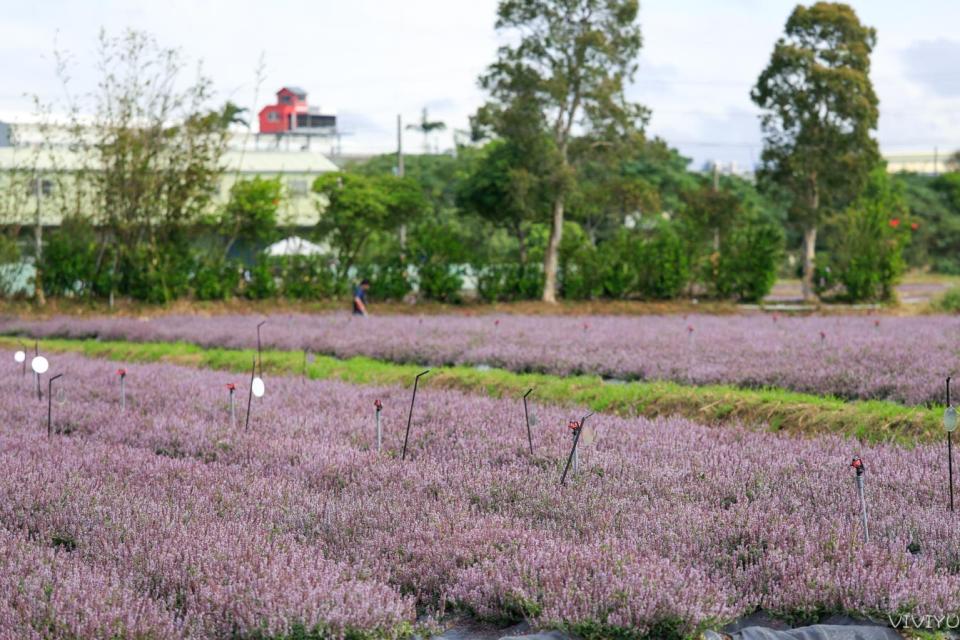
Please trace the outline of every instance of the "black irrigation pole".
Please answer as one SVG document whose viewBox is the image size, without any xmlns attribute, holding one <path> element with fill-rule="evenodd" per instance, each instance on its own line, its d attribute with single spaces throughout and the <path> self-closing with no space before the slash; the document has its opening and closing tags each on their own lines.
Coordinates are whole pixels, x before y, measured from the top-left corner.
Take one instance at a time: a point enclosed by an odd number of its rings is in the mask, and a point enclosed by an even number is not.
<svg viewBox="0 0 960 640">
<path fill-rule="evenodd" d="M 419 379 L 430 371 L 430 368 L 420 373 L 415 377 L 415 382 L 413 390 L 410 408 L 406 430 L 401 460 L 405 460 L 405 457 L 407 450 L 409 436 L 412 420 L 412 416 L 418 387 Z"/>
<path fill-rule="evenodd" d="M 593 415 L 593 411 L 582 417 L 579 422 L 575 422 L 572 424 L 577 425 L 573 428 L 574 434 L 574 441 L 564 469 L 560 483 L 562 487 L 565 483 L 565 480 L 577 449 L 579 441 L 586 419 Z"/>
<path fill-rule="evenodd" d="M 259 372 L 259 376 L 262 377 L 262 369 L 261 346 L 261 335 L 260 328 L 268 321 L 264 320 L 257 325 L 257 365 Z"/>
<path fill-rule="evenodd" d="M 58 374 L 48 379 L 48 404 L 47 427 L 48 437 L 52 437 L 52 385 L 55 380 L 63 376 L 63 374 Z"/>
<path fill-rule="evenodd" d="M 533 388 L 530 388 L 523 396 L 523 402 L 526 426 L 528 438 L 529 450 L 531 457 L 533 454 L 531 427 L 528 408 L 527 397 L 533 392 Z"/>
<path fill-rule="evenodd" d="M 38 401 L 42 401 L 42 394 L 40 380 L 40 374 L 34 370 L 36 386 Z M 35 339 L 35 358 L 39 356 L 39 341 Z"/>
<path fill-rule="evenodd" d="M 23 348 L 23 352 L 24 356 L 22 363 L 22 377 L 25 377 L 26 373 L 27 360 L 26 356 L 27 348 L 26 344 L 21 341 L 18 341 L 19 345 Z"/>
<path fill-rule="evenodd" d="M 948 458 L 948 471 L 949 493 L 950 511 L 954 512 L 954 490 L 952 462 L 952 430 L 947 430 Z M 951 406 L 950 401 L 950 387 L 951 377 L 946 377 L 946 403 L 948 408 Z"/>
<path fill-rule="evenodd" d="M 248 430 L 249 426 L 251 407 L 252 403 L 253 391 L 252 387 L 253 381 L 256 375 L 257 363 L 257 358 L 254 358 L 251 373 L 251 377 L 248 392 L 248 402 L 245 423 L 245 430 Z"/>
<path fill-rule="evenodd" d="M 861 515 L 863 531 L 863 537 L 865 545 L 869 543 L 868 520 L 867 506 L 865 496 L 864 477 L 865 467 L 859 456 L 855 456 L 852 461 L 851 467 L 855 468 L 857 489 L 861 508 Z"/>
</svg>

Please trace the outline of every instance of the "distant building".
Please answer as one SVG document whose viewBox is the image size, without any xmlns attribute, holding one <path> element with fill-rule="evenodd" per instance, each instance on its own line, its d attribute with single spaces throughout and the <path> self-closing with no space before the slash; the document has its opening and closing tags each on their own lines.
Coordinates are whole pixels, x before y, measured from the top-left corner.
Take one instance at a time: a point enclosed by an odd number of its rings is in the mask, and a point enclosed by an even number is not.
<svg viewBox="0 0 960 640">
<path fill-rule="evenodd" d="M 55 141 L 42 146 L 38 125 L 32 123 L 20 124 L 0 124 L 0 136 L 5 132 L 12 143 L 0 147 L 0 225 L 25 223 L 34 224 L 38 215 L 43 226 L 57 226 L 60 222 L 61 213 L 56 204 L 64 199 L 52 197 L 54 189 L 71 189 L 72 175 L 82 166 L 82 158 L 69 147 L 67 135 L 47 132 L 46 139 Z M 228 201 L 232 185 L 238 180 L 258 176 L 266 178 L 279 177 L 285 186 L 286 196 L 280 206 L 279 218 L 282 225 L 292 227 L 310 227 L 319 219 L 318 196 L 312 192 L 312 184 L 317 177 L 325 173 L 339 171 L 338 167 L 324 154 L 296 147 L 292 150 L 251 148 L 245 143 L 246 133 L 239 133 L 234 136 L 222 158 L 223 173 L 220 186 L 210 206 L 216 207 Z M 27 190 L 21 186 L 25 183 L 32 185 Z M 17 181 L 20 186 L 12 187 Z"/>
<path fill-rule="evenodd" d="M 295 133 L 303 135 L 312 133 L 317 135 L 326 136 L 336 135 L 336 116 L 332 114 L 322 114 L 318 108 L 310 107 L 307 102 L 307 93 L 299 87 L 291 86 L 282 88 L 277 94 L 277 103 L 263 108 L 259 113 L 259 134 L 284 134 Z"/>
<path fill-rule="evenodd" d="M 950 153 L 941 152 L 937 148 L 932 150 L 899 152 L 894 154 L 884 154 L 884 158 L 887 163 L 887 170 L 891 173 L 906 172 L 931 175 L 936 175 L 951 170 L 947 163 L 950 159 Z"/>
</svg>

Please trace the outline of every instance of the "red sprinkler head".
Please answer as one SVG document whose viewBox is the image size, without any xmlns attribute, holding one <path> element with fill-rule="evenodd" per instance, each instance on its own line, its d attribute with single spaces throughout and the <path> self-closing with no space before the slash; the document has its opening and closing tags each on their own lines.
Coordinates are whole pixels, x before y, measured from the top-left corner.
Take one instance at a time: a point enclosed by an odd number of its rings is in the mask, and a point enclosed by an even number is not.
<svg viewBox="0 0 960 640">
<path fill-rule="evenodd" d="M 863 462 L 859 456 L 855 456 L 852 461 L 850 466 L 855 469 L 858 476 L 863 475 L 865 468 Z"/>
<path fill-rule="evenodd" d="M 121 368 L 117 370 L 116 374 L 121 377 L 125 377 L 125 376 L 127 373 L 125 369 Z"/>
<path fill-rule="evenodd" d="M 376 411 L 378 411 L 378 412 L 382 410 L 383 405 L 380 399 L 376 399 L 374 404 L 375 404 Z"/>
<path fill-rule="evenodd" d="M 232 392 L 236 390 L 236 384 L 234 383 L 228 383 L 225 385 L 228 390 Z"/>
</svg>

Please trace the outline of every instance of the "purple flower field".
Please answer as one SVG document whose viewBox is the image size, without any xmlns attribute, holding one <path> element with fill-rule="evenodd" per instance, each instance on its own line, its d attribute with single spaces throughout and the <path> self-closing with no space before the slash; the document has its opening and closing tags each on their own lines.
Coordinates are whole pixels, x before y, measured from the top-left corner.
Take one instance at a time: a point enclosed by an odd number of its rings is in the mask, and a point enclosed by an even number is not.
<svg viewBox="0 0 960 640">
<path fill-rule="evenodd" d="M 406 462 L 400 460 L 410 389 L 364 387 L 268 376 L 266 397 L 255 401 L 249 431 L 242 430 L 247 384 L 242 376 L 163 365 L 127 366 L 127 410 L 121 411 L 115 363 L 52 354 L 50 374 L 65 373 L 53 392 L 53 438 L 46 437 L 46 401 L 37 401 L 32 379 L 11 366 L 0 371 L 0 615 L 0 630 L 21 638 L 153 638 L 282 637 L 301 626 L 325 637 L 398 637 L 408 634 L 422 612 L 438 616 L 455 608 L 498 620 L 528 617 L 536 627 L 624 627 L 659 638 L 689 634 L 751 613 L 758 607 L 798 622 L 841 611 L 865 614 L 912 611 L 928 614 L 960 613 L 960 518 L 947 511 L 942 447 L 863 446 L 842 438 L 791 439 L 768 432 L 704 427 L 683 419 L 623 419 L 605 415 L 591 417 L 599 438 L 580 453 L 580 472 L 561 489 L 557 484 L 571 440 L 567 422 L 578 415 L 538 406 L 533 458 L 528 455 L 521 403 L 430 389 L 429 377 L 422 379 Z M 854 454 L 866 462 L 871 541 L 862 542 L 853 470 L 848 466 Z M 374 400 L 383 399 L 384 451 L 374 451 Z M 228 382 L 238 383 L 238 427 L 229 424 Z"/>
<path fill-rule="evenodd" d="M 542 316 L 397 316 L 356 318 L 346 315 L 272 315 L 263 330 L 264 346 L 282 349 L 304 349 L 340 357 L 363 355 L 386 360 L 428 364 L 484 364 L 520 372 L 533 371 L 560 374 L 587 373 L 626 379 L 668 380 L 689 384 L 729 384 L 748 387 L 776 387 L 849 399 L 888 399 L 912 405 L 940 402 L 943 377 L 960 371 L 960 318 L 949 316 L 898 317 L 876 316 L 809 317 L 745 316 L 606 316 L 584 317 Z M 0 331 L 28 333 L 35 336 L 94 337 L 140 341 L 185 341 L 207 346 L 254 348 L 256 316 L 163 316 L 148 321 L 126 318 L 77 319 L 61 318 L 38 322 L 10 320 L 0 323 Z"/>
</svg>

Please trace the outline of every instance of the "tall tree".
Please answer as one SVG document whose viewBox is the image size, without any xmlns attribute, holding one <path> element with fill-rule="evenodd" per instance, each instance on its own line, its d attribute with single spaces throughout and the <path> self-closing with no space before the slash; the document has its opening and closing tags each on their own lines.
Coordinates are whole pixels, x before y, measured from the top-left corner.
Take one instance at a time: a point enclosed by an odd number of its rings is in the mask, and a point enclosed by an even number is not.
<svg viewBox="0 0 960 640">
<path fill-rule="evenodd" d="M 761 120 L 765 141 L 761 179 L 774 181 L 791 195 L 790 217 L 803 231 L 803 294 L 806 299 L 815 299 L 813 286 L 818 228 L 828 213 L 841 211 L 856 198 L 880 159 L 877 144 L 871 133 L 877 128 L 878 101 L 869 77 L 871 52 L 876 43 L 875 29 L 862 25 L 853 9 L 846 4 L 819 2 L 810 7 L 797 6 L 787 21 L 784 36 L 777 41 L 768 66 L 761 74 L 751 94 L 753 101 L 764 110 Z"/>
<path fill-rule="evenodd" d="M 430 121 L 428 114 L 428 109 L 424 107 L 421 113 L 421 119 L 419 123 L 407 125 L 406 129 L 420 131 L 424 137 L 424 152 L 429 154 L 430 150 L 429 136 L 434 132 L 445 131 L 446 125 L 442 120 Z"/>
<path fill-rule="evenodd" d="M 556 302 L 558 261 L 569 183 L 564 178 L 572 173 L 570 146 L 577 125 L 592 133 L 610 133 L 627 128 L 641 128 L 647 111 L 627 101 L 624 95 L 624 85 L 634 77 L 642 39 L 637 19 L 638 0 L 500 0 L 496 29 L 514 37 L 512 43 L 499 48 L 497 60 L 480 79 L 481 86 L 491 93 L 491 102 L 481 110 L 497 130 L 498 115 L 508 111 L 518 100 L 536 105 L 537 123 L 542 123 L 551 138 L 558 157 L 558 176 L 551 206 L 551 229 L 544 261 L 544 302 Z"/>
<path fill-rule="evenodd" d="M 338 277 L 342 279 L 346 277 L 372 236 L 379 232 L 393 232 L 401 225 L 412 221 L 427 207 L 427 203 L 418 184 L 408 178 L 376 177 L 346 173 L 327 173 L 317 178 L 313 185 L 313 191 L 323 196 L 323 203 L 318 203 L 321 214 L 316 227 L 317 235 L 326 240 L 336 253 L 338 262 Z"/>
</svg>

